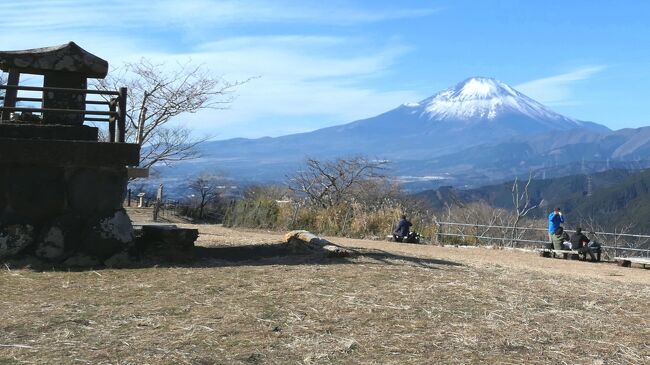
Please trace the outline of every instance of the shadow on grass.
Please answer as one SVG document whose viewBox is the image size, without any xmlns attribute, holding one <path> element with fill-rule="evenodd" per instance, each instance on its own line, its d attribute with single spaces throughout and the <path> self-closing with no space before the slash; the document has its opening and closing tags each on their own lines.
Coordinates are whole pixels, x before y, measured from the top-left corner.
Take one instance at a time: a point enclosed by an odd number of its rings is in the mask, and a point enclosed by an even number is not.
<svg viewBox="0 0 650 365">
<path fill-rule="evenodd" d="M 463 266 L 462 264 L 455 262 L 446 260 L 429 258 L 424 258 L 404 255 L 392 253 L 381 250 L 370 250 L 360 254 L 360 256 L 374 259 L 385 264 L 400 264 L 400 261 L 413 265 L 423 267 L 432 268 L 432 265 L 459 266 Z"/>
<path fill-rule="evenodd" d="M 349 257 L 326 257 L 314 251 L 294 252 L 285 244 L 266 244 L 258 245 L 253 244 L 249 245 L 222 247 L 194 247 L 197 260 L 196 264 L 201 265 L 201 260 L 213 266 L 237 266 L 242 265 L 251 266 L 274 265 L 282 264 L 289 265 L 299 265 L 316 264 L 320 265 L 341 264 L 353 264 L 360 259 L 371 259 L 380 264 L 398 265 L 405 264 L 433 268 L 437 265 L 456 266 L 462 266 L 461 264 L 451 261 L 437 259 L 416 257 L 393 253 L 381 250 L 349 249 L 354 253 Z"/>
<path fill-rule="evenodd" d="M 248 266 L 291 265 L 339 265 L 354 264 L 362 261 L 366 264 L 391 265 L 405 265 L 423 267 L 434 269 L 438 266 L 463 266 L 452 261 L 403 255 L 380 250 L 358 249 L 351 249 L 352 255 L 348 257 L 327 257 L 324 253 L 307 250 L 298 252 L 293 251 L 290 247 L 283 243 L 273 244 L 264 243 L 235 246 L 225 246 L 213 247 L 195 246 L 192 253 L 187 253 L 182 257 L 176 257 L 172 260 L 165 256 L 136 259 L 129 263 L 115 268 L 135 269 L 175 267 L 199 268 Z M 82 271 L 106 269 L 106 266 L 78 267 L 69 267 L 59 264 L 44 262 L 33 257 L 24 257 L 19 259 L 9 260 L 3 263 L 8 269 L 28 269 L 34 271 Z"/>
</svg>

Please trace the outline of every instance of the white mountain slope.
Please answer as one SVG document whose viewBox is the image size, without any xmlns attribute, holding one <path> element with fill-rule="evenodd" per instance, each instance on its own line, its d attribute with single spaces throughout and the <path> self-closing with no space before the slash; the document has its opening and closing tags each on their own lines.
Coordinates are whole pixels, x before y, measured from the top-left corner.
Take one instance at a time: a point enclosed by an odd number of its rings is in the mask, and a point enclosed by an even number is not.
<svg viewBox="0 0 650 365">
<path fill-rule="evenodd" d="M 555 112 L 504 83 L 492 78 L 474 77 L 466 80 L 418 103 L 404 104 L 405 107 L 411 108 L 411 113 L 430 120 L 445 121 L 463 121 L 472 123 L 489 121 L 495 122 L 503 118 L 519 117 L 534 120 L 550 130 L 555 129 L 563 130 L 577 128 L 593 128 L 593 123 L 579 121 L 562 115 Z"/>
<path fill-rule="evenodd" d="M 408 103 L 377 116 L 343 125 L 312 132 L 322 137 L 327 134 L 330 139 L 335 137 L 331 132 L 337 132 L 340 137 L 347 134 L 357 134 L 361 137 L 377 140 L 384 137 L 431 136 L 438 146 L 463 143 L 476 144 L 489 140 L 493 141 L 515 137 L 525 137 L 533 134 L 576 129 L 585 129 L 597 132 L 608 132 L 609 128 L 595 123 L 576 120 L 557 113 L 506 84 L 492 78 L 472 77 L 417 103 Z"/>
</svg>

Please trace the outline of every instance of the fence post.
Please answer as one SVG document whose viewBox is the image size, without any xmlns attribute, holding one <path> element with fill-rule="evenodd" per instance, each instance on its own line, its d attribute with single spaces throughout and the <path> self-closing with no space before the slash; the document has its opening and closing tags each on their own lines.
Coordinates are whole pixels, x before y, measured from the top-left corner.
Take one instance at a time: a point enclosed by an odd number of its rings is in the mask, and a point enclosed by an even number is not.
<svg viewBox="0 0 650 365">
<path fill-rule="evenodd" d="M 126 114 L 127 105 L 126 107 L 127 100 L 127 87 L 122 87 L 119 91 L 119 103 L 118 108 L 119 106 L 118 123 L 118 142 L 123 143 L 125 142 Z"/>
</svg>

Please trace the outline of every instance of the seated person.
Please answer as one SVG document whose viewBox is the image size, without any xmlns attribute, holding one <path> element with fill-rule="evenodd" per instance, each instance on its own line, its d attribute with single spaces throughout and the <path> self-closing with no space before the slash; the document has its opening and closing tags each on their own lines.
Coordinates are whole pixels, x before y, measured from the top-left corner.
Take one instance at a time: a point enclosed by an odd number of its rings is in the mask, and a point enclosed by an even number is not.
<svg viewBox="0 0 650 365">
<path fill-rule="evenodd" d="M 553 245 L 553 249 L 556 250 L 566 250 L 567 248 L 568 247 L 563 244 L 566 242 L 570 242 L 570 238 L 568 234 L 564 232 L 563 227 L 559 226 L 551 236 L 551 240 Z"/>
<path fill-rule="evenodd" d="M 581 254 L 585 255 L 585 259 L 588 253 L 592 261 L 597 261 L 592 250 L 590 247 L 590 239 L 585 236 L 582 232 L 582 228 L 576 228 L 576 232 L 572 235 L 570 239 L 571 245 L 571 249 L 576 250 Z"/>
<path fill-rule="evenodd" d="M 402 215 L 401 218 L 393 232 L 393 237 L 396 242 L 402 242 L 404 238 L 408 236 L 409 234 L 410 228 L 413 224 L 406 219 L 406 215 Z"/>
</svg>

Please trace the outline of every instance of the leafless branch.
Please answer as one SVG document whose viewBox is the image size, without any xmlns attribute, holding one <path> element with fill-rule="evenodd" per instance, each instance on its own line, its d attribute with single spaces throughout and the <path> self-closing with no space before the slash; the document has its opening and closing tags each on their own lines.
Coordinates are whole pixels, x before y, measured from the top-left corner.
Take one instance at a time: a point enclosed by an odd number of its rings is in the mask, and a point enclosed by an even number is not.
<svg viewBox="0 0 650 365">
<path fill-rule="evenodd" d="M 323 161 L 311 158 L 307 159 L 305 169 L 289 177 L 288 186 L 291 191 L 306 196 L 311 203 L 324 207 L 331 207 L 350 199 L 360 198 L 360 194 L 354 194 L 360 191 L 363 186 L 373 179 L 379 180 L 386 177 L 380 173 L 388 162 L 377 160 L 371 160 L 361 157 L 356 157 L 348 159 L 339 159 L 332 161 Z"/>
<path fill-rule="evenodd" d="M 515 178 L 512 188 L 512 198 L 514 210 L 513 220 L 509 223 L 512 227 L 510 237 L 511 241 L 510 244 L 515 245 L 516 241 L 521 238 L 525 231 L 518 229 L 520 221 L 534 209 L 537 208 L 537 205 L 532 204 L 529 196 L 529 189 L 532 179 L 532 173 L 530 173 L 527 181 L 521 193 L 518 178 Z"/>
<path fill-rule="evenodd" d="M 233 102 L 235 89 L 250 80 L 231 82 L 219 77 L 213 77 L 203 65 L 195 65 L 190 62 L 176 64 L 170 67 L 161 63 L 154 63 L 150 60 L 144 58 L 137 62 L 126 64 L 111 73 L 106 79 L 98 81 L 97 88 L 104 90 L 115 90 L 126 85 L 129 91 L 126 119 L 127 123 L 126 140 L 132 143 L 140 143 L 143 152 L 139 166 L 148 167 L 158 163 L 168 165 L 178 161 L 199 157 L 195 147 L 208 138 L 195 138 L 187 127 L 167 124 L 179 115 L 196 112 L 206 109 L 226 109 Z"/>
<path fill-rule="evenodd" d="M 203 174 L 190 181 L 188 187 L 194 194 L 199 210 L 198 218 L 203 220 L 205 207 L 209 204 L 214 203 L 220 199 L 219 186 L 223 184 L 224 178 L 220 176 L 208 174 Z"/>
</svg>

